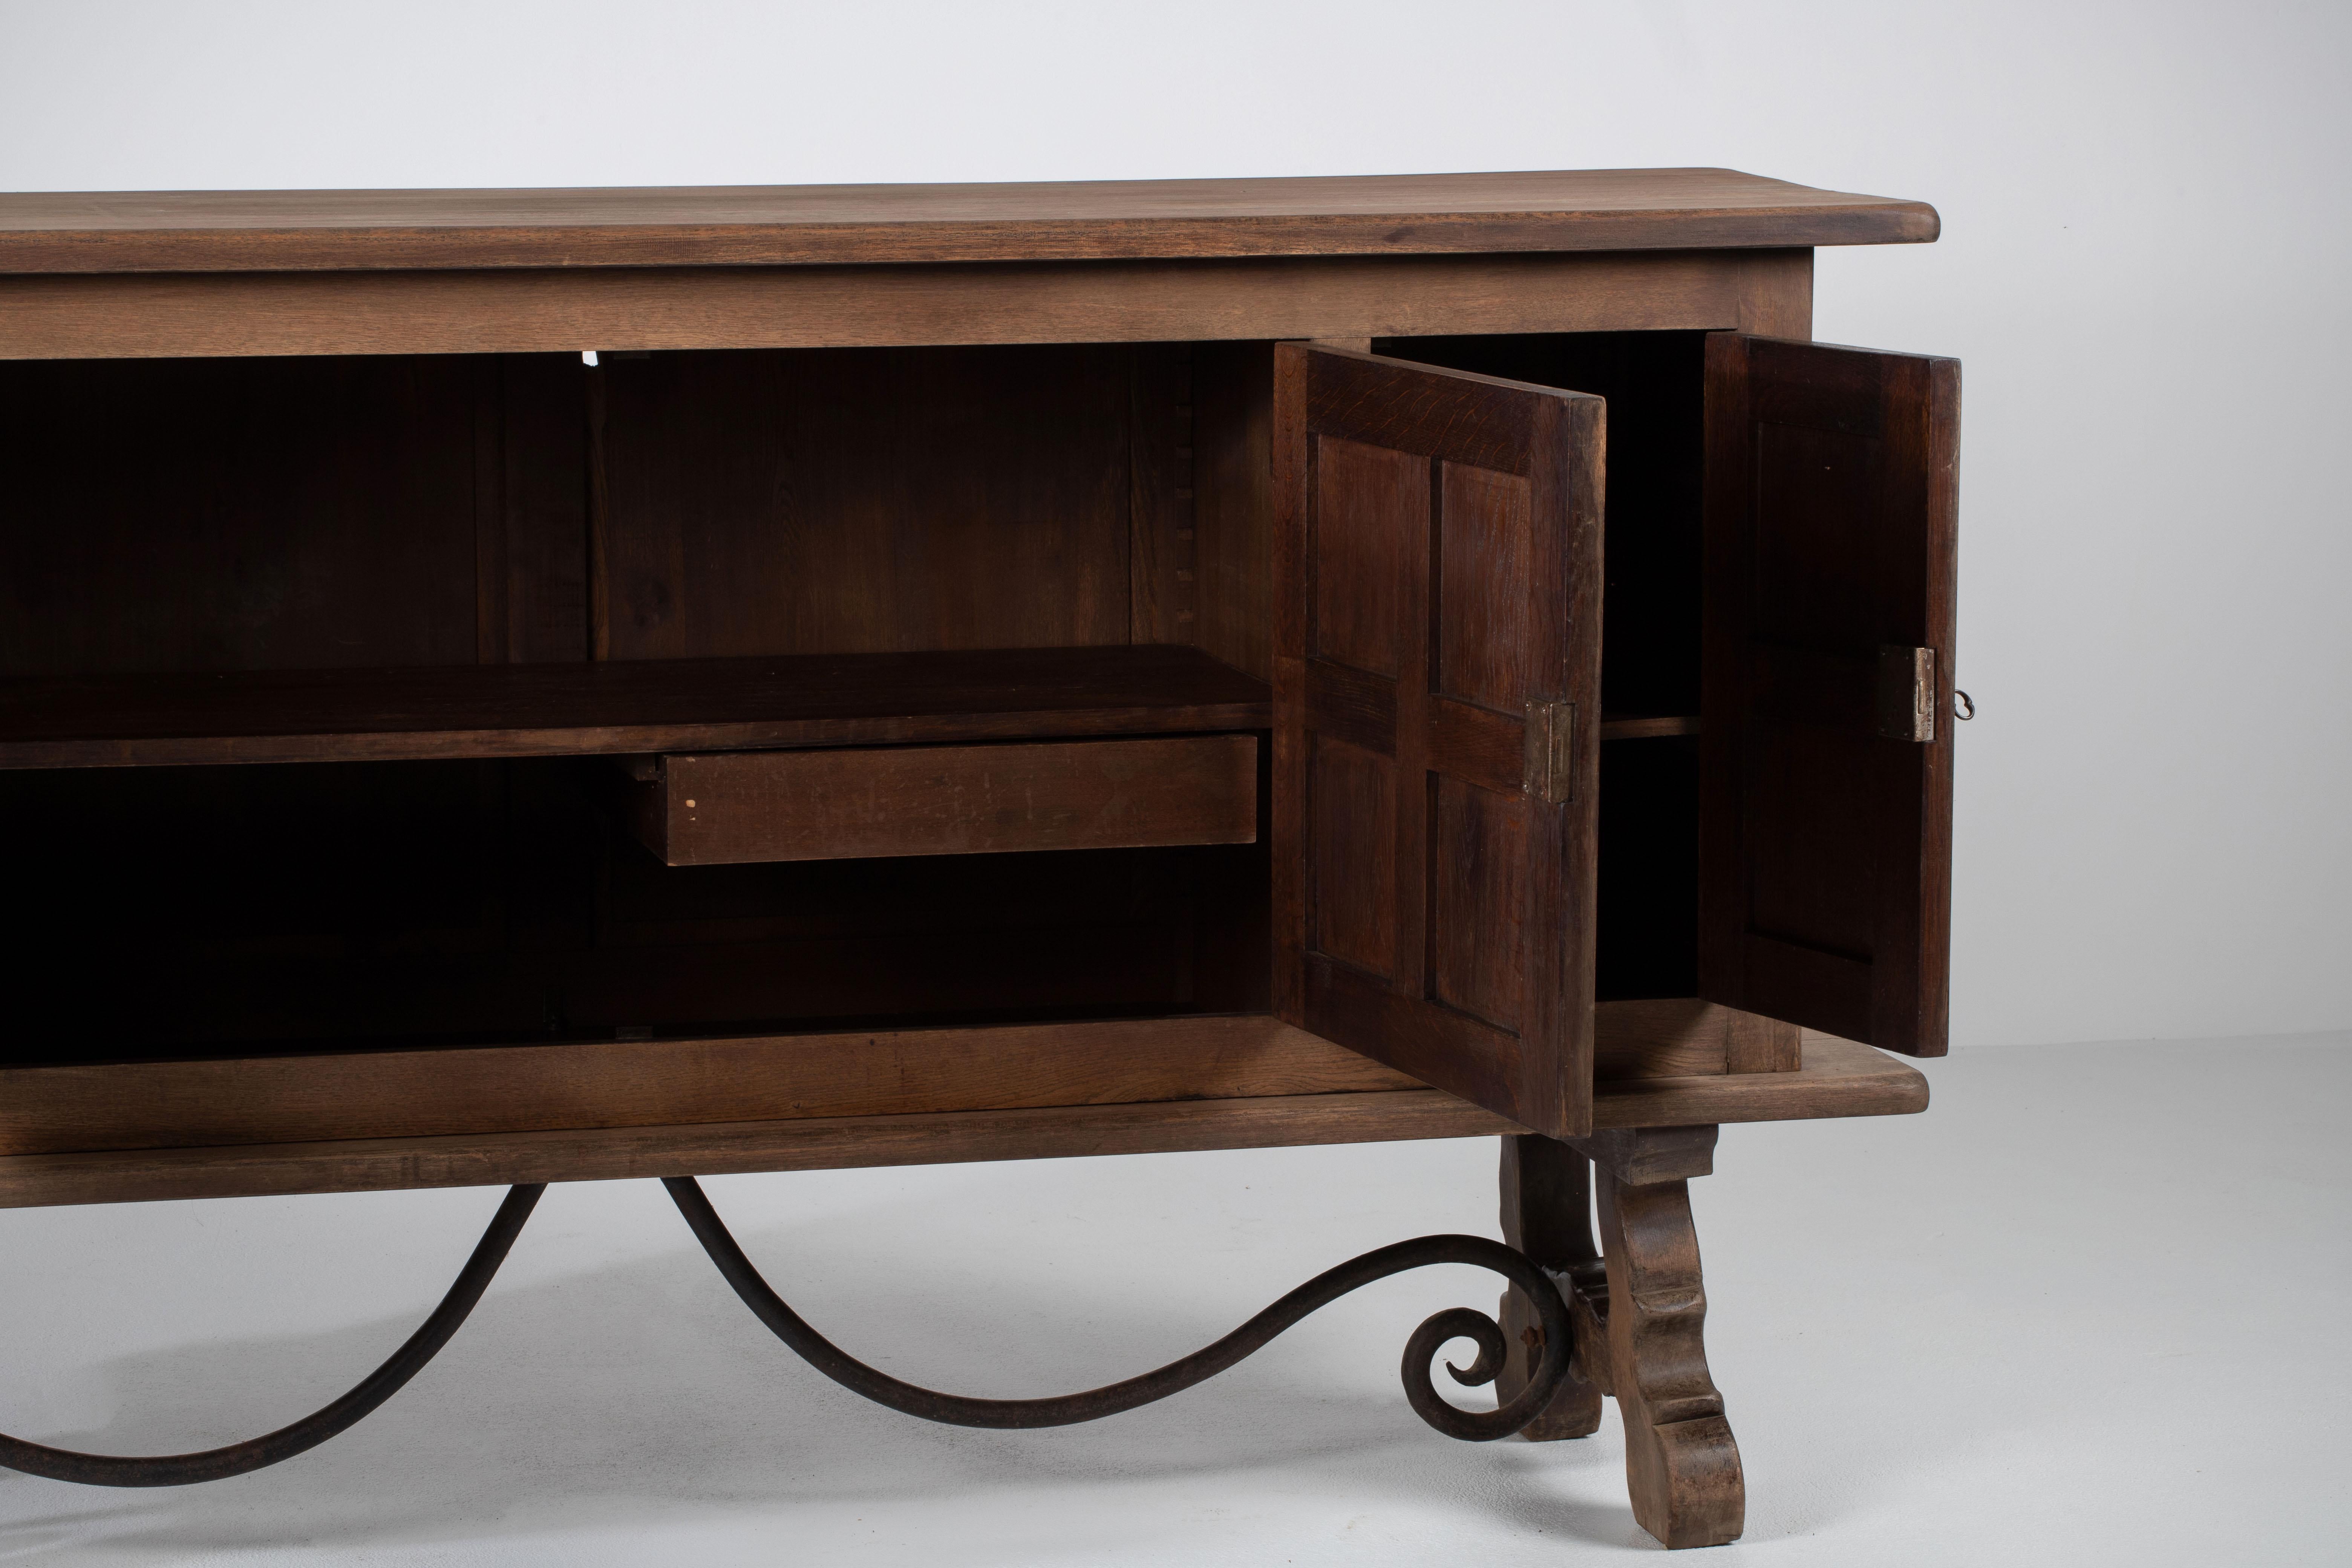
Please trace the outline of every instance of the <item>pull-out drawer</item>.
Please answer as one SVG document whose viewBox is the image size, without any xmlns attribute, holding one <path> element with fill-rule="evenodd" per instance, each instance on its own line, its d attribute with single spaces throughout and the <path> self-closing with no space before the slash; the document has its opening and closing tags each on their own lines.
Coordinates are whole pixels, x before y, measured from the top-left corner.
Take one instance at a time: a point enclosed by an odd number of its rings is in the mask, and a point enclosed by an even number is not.
<svg viewBox="0 0 2352 1568">
<path fill-rule="evenodd" d="M 631 819 L 639 840 L 671 866 L 840 858 L 1237 843 L 1255 840 L 1258 811 L 1257 741 L 1247 734 L 1074 742 L 668 754 L 639 766 Z"/>
</svg>

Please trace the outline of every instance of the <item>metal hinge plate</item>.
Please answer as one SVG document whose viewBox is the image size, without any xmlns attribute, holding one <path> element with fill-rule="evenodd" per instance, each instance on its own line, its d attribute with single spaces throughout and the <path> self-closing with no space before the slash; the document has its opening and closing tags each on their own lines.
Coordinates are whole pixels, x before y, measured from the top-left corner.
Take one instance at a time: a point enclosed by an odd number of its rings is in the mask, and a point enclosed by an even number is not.
<svg viewBox="0 0 2352 1568">
<path fill-rule="evenodd" d="M 1564 700 L 1531 700 L 1528 703 L 1524 740 L 1524 792 L 1549 804 L 1559 805 L 1572 799 L 1572 770 L 1575 703 Z"/>
<path fill-rule="evenodd" d="M 1878 733 L 1885 738 L 1926 743 L 1935 741 L 1937 680 L 1934 648 L 1881 645 L 1878 658 Z"/>
</svg>

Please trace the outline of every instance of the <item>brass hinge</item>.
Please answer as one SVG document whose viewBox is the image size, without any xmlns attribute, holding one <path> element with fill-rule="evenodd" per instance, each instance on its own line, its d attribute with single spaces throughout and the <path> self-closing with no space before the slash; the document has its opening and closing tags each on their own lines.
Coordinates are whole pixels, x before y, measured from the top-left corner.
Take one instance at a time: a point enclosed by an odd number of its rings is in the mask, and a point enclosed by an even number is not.
<svg viewBox="0 0 2352 1568">
<path fill-rule="evenodd" d="M 1575 703 L 1564 700 L 1531 700 L 1528 703 L 1524 739 L 1524 791 L 1549 804 L 1561 804 L 1572 799 L 1572 746 Z"/>
<path fill-rule="evenodd" d="M 1884 738 L 1930 743 L 1936 739 L 1937 679 L 1935 649 L 1882 645 L 1878 656 L 1878 733 Z"/>
</svg>

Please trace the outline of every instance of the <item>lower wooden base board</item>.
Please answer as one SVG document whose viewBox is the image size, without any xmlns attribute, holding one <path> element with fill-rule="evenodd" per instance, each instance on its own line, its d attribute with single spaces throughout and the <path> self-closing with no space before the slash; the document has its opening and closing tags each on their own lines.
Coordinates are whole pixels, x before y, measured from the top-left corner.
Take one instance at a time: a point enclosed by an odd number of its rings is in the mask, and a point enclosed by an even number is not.
<svg viewBox="0 0 2352 1568">
<path fill-rule="evenodd" d="M 0 1207 L 819 1169 L 1514 1134 L 1525 1128 L 1438 1090 L 1419 1089 L 876 1116 L 791 1118 L 756 1121 L 18 1155 L 0 1158 Z M 1864 1045 L 1815 1037 L 1799 1071 L 1620 1080 L 1595 1086 L 1597 1128 L 1910 1113 L 1927 1106 L 1927 1081 L 1916 1070 Z"/>
</svg>

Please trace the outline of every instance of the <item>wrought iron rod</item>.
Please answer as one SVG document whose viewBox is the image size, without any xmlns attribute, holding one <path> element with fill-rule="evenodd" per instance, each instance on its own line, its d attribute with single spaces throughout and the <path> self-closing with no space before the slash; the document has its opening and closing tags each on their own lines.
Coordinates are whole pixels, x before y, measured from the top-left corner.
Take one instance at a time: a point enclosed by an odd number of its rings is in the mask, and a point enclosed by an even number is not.
<svg viewBox="0 0 2352 1568">
<path fill-rule="evenodd" d="M 1429 1425 L 1451 1436 L 1477 1442 L 1507 1436 L 1525 1427 L 1545 1408 L 1568 1368 L 1571 1333 L 1567 1309 L 1551 1280 L 1524 1254 L 1493 1240 L 1463 1235 L 1426 1236 L 1365 1253 L 1300 1285 L 1214 1343 L 1155 1371 L 1085 1392 L 1032 1399 L 982 1399 L 947 1394 L 904 1382 L 856 1359 L 829 1342 L 779 1297 L 746 1257 L 694 1178 L 665 1178 L 673 1200 L 721 1274 L 752 1312 L 786 1345 L 823 1373 L 860 1395 L 893 1409 L 940 1423 L 989 1428 L 1042 1428 L 1092 1421 L 1164 1399 L 1230 1368 L 1324 1305 L 1376 1280 L 1415 1268 L 1444 1263 L 1469 1264 L 1500 1273 L 1528 1293 L 1538 1308 L 1543 1342 L 1536 1373 L 1518 1396 L 1494 1411 L 1460 1410 L 1438 1395 L 1430 1366 L 1442 1345 L 1459 1336 L 1475 1342 L 1479 1353 L 1470 1368 L 1447 1367 L 1456 1382 L 1468 1386 L 1492 1382 L 1508 1350 L 1498 1324 L 1475 1309 L 1452 1308 L 1430 1317 L 1409 1337 L 1401 1371 L 1409 1404 Z"/>
<path fill-rule="evenodd" d="M 948 1424 L 1000 1428 L 1044 1427 L 1094 1420 L 1163 1399 L 1231 1367 L 1325 1304 L 1380 1279 L 1437 1263 L 1470 1264 L 1501 1274 L 1528 1293 L 1537 1306 L 1543 1341 L 1534 1375 L 1517 1397 L 1493 1412 L 1461 1411 L 1438 1395 L 1430 1370 L 1438 1351 L 1453 1338 L 1469 1338 L 1479 1349 L 1472 1367 L 1447 1367 L 1456 1383 L 1471 1386 L 1492 1382 L 1508 1349 L 1496 1321 L 1471 1309 L 1451 1308 L 1422 1322 L 1408 1341 L 1401 1371 L 1409 1404 L 1434 1428 L 1465 1440 L 1490 1440 L 1519 1431 L 1545 1407 L 1568 1368 L 1571 1332 L 1565 1305 L 1549 1278 L 1524 1254 L 1489 1239 L 1466 1236 L 1430 1236 L 1376 1249 L 1315 1277 L 1202 1351 L 1137 1377 L 1077 1394 L 1025 1400 L 977 1399 L 921 1388 L 870 1367 L 830 1343 L 776 1294 L 740 1250 L 696 1180 L 670 1177 L 664 1184 L 721 1274 L 761 1321 L 820 1372 L 864 1396 L 901 1412 Z M 126 1487 L 176 1486 L 225 1479 L 282 1462 L 331 1438 L 382 1405 L 442 1350 L 484 1294 L 545 1189 L 537 1183 L 511 1187 L 457 1279 L 431 1315 L 389 1358 L 342 1396 L 291 1425 L 247 1441 L 194 1453 L 147 1457 L 83 1454 L 0 1434 L 0 1468 L 84 1484 Z"/>
<path fill-rule="evenodd" d="M 284 1461 L 337 1436 L 383 1405 L 442 1350 L 481 1298 L 544 1191 L 544 1183 L 512 1186 L 455 1282 L 429 1317 L 387 1360 L 341 1396 L 310 1415 L 266 1435 L 226 1447 L 185 1454 L 146 1457 L 98 1455 L 62 1449 L 0 1434 L 0 1467 L 60 1480 L 115 1487 L 177 1486 L 230 1478 Z"/>
</svg>

